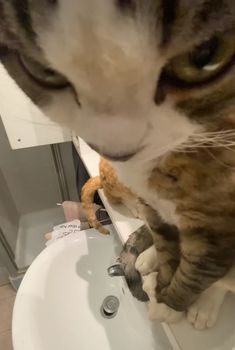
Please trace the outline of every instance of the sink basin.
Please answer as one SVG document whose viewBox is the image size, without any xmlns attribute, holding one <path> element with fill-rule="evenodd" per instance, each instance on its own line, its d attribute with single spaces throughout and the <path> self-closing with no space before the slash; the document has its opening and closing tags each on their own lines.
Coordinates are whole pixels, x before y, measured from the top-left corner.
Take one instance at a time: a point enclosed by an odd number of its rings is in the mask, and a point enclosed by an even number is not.
<svg viewBox="0 0 235 350">
<path fill-rule="evenodd" d="M 108 277 L 107 268 L 114 263 L 121 249 L 121 244 L 113 227 L 109 227 L 111 236 L 102 236 L 93 229 L 80 232 L 59 240 L 48 247 L 41 253 L 28 270 L 19 290 L 16 299 L 13 316 L 13 338 L 14 350 L 93 350 L 97 349 L 108 350 L 146 350 L 161 349 L 168 350 L 172 348 L 160 323 L 153 324 L 148 321 L 145 304 L 140 303 L 133 298 L 126 285 L 125 280 L 121 277 Z M 109 296 L 115 296 L 119 302 L 119 308 L 116 315 L 112 318 L 106 318 L 101 311 L 103 300 Z"/>
</svg>

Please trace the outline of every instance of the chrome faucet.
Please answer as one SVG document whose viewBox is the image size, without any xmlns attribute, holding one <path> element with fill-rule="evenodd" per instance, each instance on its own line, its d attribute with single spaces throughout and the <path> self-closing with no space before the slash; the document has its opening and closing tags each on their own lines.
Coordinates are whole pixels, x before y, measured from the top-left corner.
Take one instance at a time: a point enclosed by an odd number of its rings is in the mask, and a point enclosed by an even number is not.
<svg viewBox="0 0 235 350">
<path fill-rule="evenodd" d="M 108 275 L 111 277 L 124 276 L 124 272 L 120 264 L 121 263 L 117 263 L 111 266 L 107 269 Z"/>
</svg>

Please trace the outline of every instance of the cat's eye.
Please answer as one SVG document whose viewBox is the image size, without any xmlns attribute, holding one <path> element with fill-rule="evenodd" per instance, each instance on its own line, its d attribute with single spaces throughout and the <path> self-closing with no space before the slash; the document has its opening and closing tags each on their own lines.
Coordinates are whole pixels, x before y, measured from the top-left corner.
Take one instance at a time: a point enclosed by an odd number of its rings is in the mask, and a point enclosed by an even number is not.
<svg viewBox="0 0 235 350">
<path fill-rule="evenodd" d="M 185 84 L 194 85 L 200 84 L 208 81 L 213 79 L 226 69 L 231 63 L 235 57 L 235 50 L 234 39 L 230 36 L 223 37 L 214 37 L 209 40 L 204 42 L 190 51 L 173 59 L 169 64 L 166 69 L 167 74 L 171 77 L 177 81 Z"/>
<path fill-rule="evenodd" d="M 48 67 L 40 64 L 30 58 L 29 58 L 22 55 L 20 57 L 20 61 L 26 72 L 35 80 L 40 84 L 46 87 L 46 88 L 57 89 L 65 88 L 65 87 L 69 86 L 69 82 L 67 81 L 65 77 Z"/>
</svg>

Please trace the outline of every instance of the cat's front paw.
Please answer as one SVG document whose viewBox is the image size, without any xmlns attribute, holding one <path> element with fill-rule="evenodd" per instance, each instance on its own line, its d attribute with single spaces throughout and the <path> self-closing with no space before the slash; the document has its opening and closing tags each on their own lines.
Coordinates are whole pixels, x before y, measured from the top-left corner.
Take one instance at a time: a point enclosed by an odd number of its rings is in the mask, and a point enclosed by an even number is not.
<svg viewBox="0 0 235 350">
<path fill-rule="evenodd" d="M 213 286 L 207 290 L 208 291 L 203 292 L 199 298 L 189 309 L 187 315 L 187 320 L 198 330 L 205 330 L 203 329 L 211 328 L 215 325 L 218 318 L 219 312 L 223 303 L 226 292 L 225 290 L 219 289 L 215 286 Z"/>
<path fill-rule="evenodd" d="M 156 294 L 157 280 L 158 273 L 157 272 L 153 272 L 148 275 L 143 277 L 143 290 L 148 294 L 149 298 L 156 298 Z"/>
<path fill-rule="evenodd" d="M 139 271 L 142 276 L 148 275 L 150 273 L 157 270 L 157 253 L 156 249 L 154 245 L 151 246 L 151 247 L 147 249 L 142 253 L 139 256 L 136 261 L 135 266 L 136 270 Z"/>
<path fill-rule="evenodd" d="M 178 312 L 172 309 L 165 304 L 161 303 L 159 303 L 155 300 L 150 300 L 148 304 L 148 316 L 151 321 L 154 321 L 165 322 L 169 324 L 176 323 L 180 321 L 183 317 L 183 313 L 182 312 Z"/>
<path fill-rule="evenodd" d="M 149 296 L 148 311 L 148 315 L 150 320 L 155 321 L 170 323 L 175 323 L 179 321 L 180 321 L 183 316 L 183 312 L 178 312 L 172 309 L 165 304 L 157 302 L 156 297 L 157 278 L 157 274 L 158 273 L 154 272 L 145 277 L 144 280 L 143 288 L 148 295 Z"/>
</svg>

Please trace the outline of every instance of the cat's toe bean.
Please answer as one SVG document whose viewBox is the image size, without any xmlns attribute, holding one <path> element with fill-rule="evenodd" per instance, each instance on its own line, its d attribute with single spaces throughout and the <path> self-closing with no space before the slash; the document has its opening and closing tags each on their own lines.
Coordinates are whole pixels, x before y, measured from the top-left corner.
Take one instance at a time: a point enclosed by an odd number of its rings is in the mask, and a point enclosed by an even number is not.
<svg viewBox="0 0 235 350">
<path fill-rule="evenodd" d="M 157 266 L 157 255 L 156 250 L 154 246 L 152 246 L 146 250 L 141 254 L 139 256 L 137 259 L 135 266 L 135 268 L 139 271 L 142 276 L 146 275 L 156 270 Z"/>
</svg>

